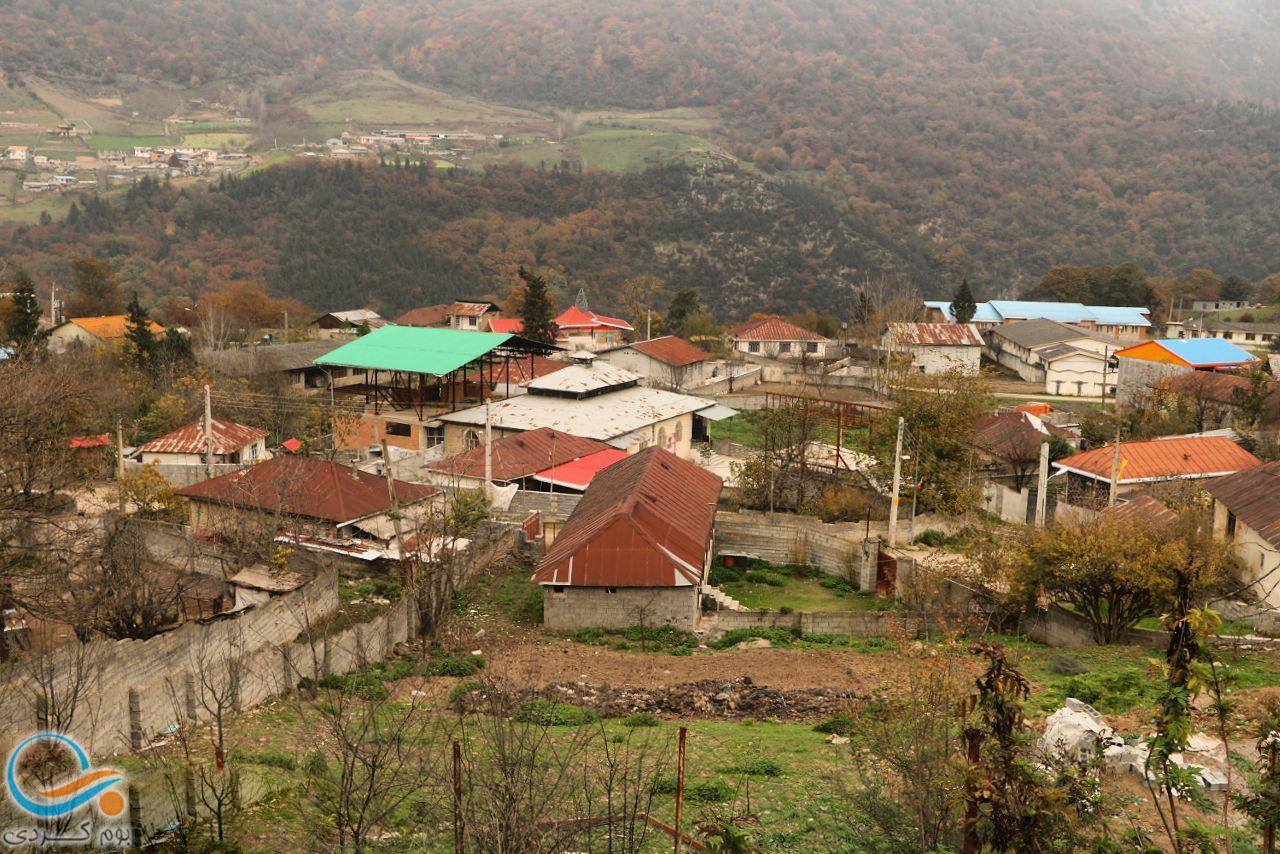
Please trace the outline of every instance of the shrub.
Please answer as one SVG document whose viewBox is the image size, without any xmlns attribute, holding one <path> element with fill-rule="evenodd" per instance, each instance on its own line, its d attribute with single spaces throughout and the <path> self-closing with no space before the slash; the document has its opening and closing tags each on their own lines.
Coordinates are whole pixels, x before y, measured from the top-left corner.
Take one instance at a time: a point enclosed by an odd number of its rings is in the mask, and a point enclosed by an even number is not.
<svg viewBox="0 0 1280 854">
<path fill-rule="evenodd" d="M 1087 672 L 1088 668 L 1072 656 L 1061 654 L 1051 656 L 1046 664 L 1046 668 L 1050 673 L 1069 676 L 1082 674 Z"/>
<path fill-rule="evenodd" d="M 655 727 L 659 725 L 660 721 L 657 716 L 650 712 L 636 712 L 623 720 L 622 725 L 629 727 Z"/>
<path fill-rule="evenodd" d="M 316 683 L 319 687 L 357 696 L 367 700 L 378 700 L 385 699 L 387 695 L 387 690 L 378 672 L 373 671 L 343 675 L 330 674 L 323 677 Z"/>
<path fill-rule="evenodd" d="M 710 781 L 686 782 L 684 796 L 686 800 L 705 803 L 724 802 L 730 800 L 733 795 L 733 789 L 719 779 Z M 677 788 L 677 783 L 674 777 L 663 777 L 656 780 L 651 790 L 656 794 L 675 795 Z"/>
<path fill-rule="evenodd" d="M 814 732 L 847 736 L 852 733 L 854 726 L 854 719 L 846 713 L 838 713 L 820 722 L 812 727 Z"/>
<path fill-rule="evenodd" d="M 830 575 L 824 575 L 818 582 L 821 587 L 838 592 L 847 593 L 855 592 L 855 588 L 850 583 L 847 579 L 838 576 Z"/>
<path fill-rule="evenodd" d="M 1154 700 L 1159 686 L 1147 678 L 1144 672 L 1136 668 L 1124 668 L 1113 672 L 1092 673 L 1070 676 L 1050 686 L 1043 701 L 1043 708 L 1047 711 L 1055 710 L 1062 705 L 1065 698 L 1072 697 L 1089 704 L 1105 714 L 1117 714 Z"/>
<path fill-rule="evenodd" d="M 570 631 L 567 636 L 575 642 L 599 645 L 603 645 L 608 642 L 603 628 L 599 627 L 591 627 Z"/>
<path fill-rule="evenodd" d="M 935 529 L 927 529 L 915 537 L 914 542 L 930 547 L 935 548 L 946 545 L 948 541 L 948 537 L 942 532 Z"/>
<path fill-rule="evenodd" d="M 767 571 L 758 569 L 750 569 L 744 573 L 743 579 L 749 583 L 761 583 L 768 584 L 770 575 Z"/>
<path fill-rule="evenodd" d="M 789 614 L 794 612 L 794 608 L 785 605 L 779 607 L 778 610 L 780 614 Z"/>
<path fill-rule="evenodd" d="M 777 777 L 783 775 L 783 768 L 773 760 L 765 758 L 758 758 L 724 768 L 720 770 L 725 773 L 750 776 Z"/>
<path fill-rule="evenodd" d="M 547 700 L 536 699 L 525 702 L 514 711 L 513 720 L 520 723 L 527 723 L 548 726 L 580 726 L 597 721 L 599 717 L 595 710 Z"/>
<path fill-rule="evenodd" d="M 765 583 L 770 586 L 780 587 L 786 585 L 786 578 L 775 573 L 770 572 L 765 574 L 764 584 Z"/>
<path fill-rule="evenodd" d="M 742 571 L 736 567 L 727 567 L 717 564 L 712 567 L 708 577 L 708 583 L 713 586 L 720 586 L 729 583 L 738 582 L 742 580 Z"/>
<path fill-rule="evenodd" d="M 637 643 L 644 643 L 667 647 L 692 647 L 697 645 L 696 636 L 691 632 L 671 626 L 654 626 L 648 627 L 632 626 L 623 630 L 623 635 L 630 641 Z"/>
<path fill-rule="evenodd" d="M 466 696 L 474 692 L 482 691 L 487 687 L 484 683 L 478 680 L 466 680 L 456 685 L 450 692 L 448 696 L 448 703 L 452 706 L 457 707 Z"/>
<path fill-rule="evenodd" d="M 233 757 L 239 762 L 277 768 L 287 771 L 294 771 L 297 767 L 297 760 L 292 756 L 281 752 L 265 750 L 263 751 L 247 752 L 233 751 Z"/>
<path fill-rule="evenodd" d="M 484 660 L 482 656 L 474 655 L 466 655 L 462 656 L 452 656 L 432 663 L 431 668 L 432 675 L 442 676 L 463 677 L 470 676 L 484 668 Z"/>
</svg>

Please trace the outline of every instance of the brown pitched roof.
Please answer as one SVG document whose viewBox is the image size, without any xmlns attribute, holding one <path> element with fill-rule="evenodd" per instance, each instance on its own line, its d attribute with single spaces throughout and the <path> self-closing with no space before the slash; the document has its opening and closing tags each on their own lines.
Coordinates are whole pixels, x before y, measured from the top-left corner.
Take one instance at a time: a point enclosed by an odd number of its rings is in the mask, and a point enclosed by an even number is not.
<svg viewBox="0 0 1280 854">
<path fill-rule="evenodd" d="M 398 325 L 422 327 L 434 327 L 446 324 L 450 304 L 438 304 L 431 306 L 412 309 L 395 318 L 394 324 Z"/>
<path fill-rule="evenodd" d="M 289 455 L 275 458 L 229 474 L 194 484 L 177 491 L 178 495 L 191 499 L 316 519 L 342 524 L 384 512 L 391 508 L 385 478 L 327 461 Z M 432 486 L 395 481 L 397 499 L 402 504 L 416 503 L 440 491 Z"/>
<path fill-rule="evenodd" d="M 492 467 L 494 481 L 507 482 L 530 476 L 547 469 L 611 448 L 609 444 L 593 439 L 585 438 L 544 427 L 496 439 L 492 444 Z M 429 470 L 457 477 L 484 478 L 484 447 L 480 446 L 426 466 Z"/>
<path fill-rule="evenodd" d="M 1166 524 L 1177 521 L 1178 515 L 1161 501 L 1149 495 L 1142 495 L 1115 505 L 1104 510 L 1101 515 L 1105 518 L 1121 520 L 1136 520 Z M 1217 480 L 1208 482 L 1210 490 Z"/>
<path fill-rule="evenodd" d="M 205 454 L 206 447 L 203 421 L 198 421 L 139 446 L 139 451 L 152 453 Z M 211 419 L 214 454 L 226 454 L 238 451 L 268 436 L 268 431 L 258 428 L 223 419 Z"/>
<path fill-rule="evenodd" d="M 479 316 L 484 314 L 489 311 L 499 311 L 500 307 L 491 302 L 485 301 L 457 301 L 449 306 L 447 312 L 450 315 L 462 315 Z"/>
<path fill-rule="evenodd" d="M 820 335 L 776 316 L 768 317 L 735 325 L 729 332 L 731 338 L 742 340 L 781 341 L 822 341 L 827 339 Z"/>
<path fill-rule="evenodd" d="M 1272 545 L 1280 547 L 1280 462 L 1273 462 L 1211 481 L 1205 485 L 1206 490 L 1225 505 L 1237 518 Z"/>
<path fill-rule="evenodd" d="M 1196 437 L 1121 443 L 1120 483 L 1224 476 L 1255 467 L 1262 461 L 1227 437 Z M 1108 482 L 1111 478 L 1114 446 L 1108 445 L 1055 461 L 1053 466 Z"/>
<path fill-rule="evenodd" d="M 634 342 L 629 346 L 672 367 L 681 367 L 703 361 L 710 355 L 684 339 L 669 335 L 643 341 Z"/>
<path fill-rule="evenodd" d="M 977 417 L 974 426 L 974 445 L 1006 460 L 1022 460 L 1037 457 L 1040 452 L 1040 445 L 1054 435 L 1066 438 L 1072 438 L 1071 432 L 1046 422 L 1033 414 L 1023 411 L 990 413 Z"/>
<path fill-rule="evenodd" d="M 540 584 L 578 586 L 633 587 L 679 587 L 700 585 L 722 482 L 719 477 L 660 448 L 652 446 L 603 470 L 596 475 L 532 578 Z"/>
<path fill-rule="evenodd" d="M 974 325 L 954 323 L 892 322 L 888 325 L 888 333 L 893 344 L 900 346 L 983 346 L 983 340 Z"/>
</svg>

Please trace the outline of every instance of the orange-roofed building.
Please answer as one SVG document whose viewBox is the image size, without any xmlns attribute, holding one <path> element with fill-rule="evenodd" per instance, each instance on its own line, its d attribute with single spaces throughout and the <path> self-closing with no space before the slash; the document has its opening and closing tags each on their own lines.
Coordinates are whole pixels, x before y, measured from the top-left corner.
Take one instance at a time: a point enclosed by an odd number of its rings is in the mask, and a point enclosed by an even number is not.
<svg viewBox="0 0 1280 854">
<path fill-rule="evenodd" d="M 622 319 L 598 314 L 592 311 L 583 309 L 574 305 L 554 319 L 557 326 L 557 344 L 572 350 L 586 350 L 594 352 L 616 346 L 623 343 L 623 334 L 634 330 L 630 323 Z"/>
<path fill-rule="evenodd" d="M 631 343 L 604 351 L 601 358 L 611 364 L 640 375 L 647 386 L 676 390 L 695 387 L 704 384 L 708 379 L 710 355 L 686 340 L 675 336 L 669 335 Z"/>
<path fill-rule="evenodd" d="M 204 462 L 207 449 L 211 443 L 214 464 L 243 464 L 261 461 L 270 458 L 265 446 L 269 431 L 223 419 L 211 419 L 212 443 L 207 442 L 203 420 L 197 421 L 142 445 L 138 449 L 142 464 L 163 464 L 196 465 Z"/>
<path fill-rule="evenodd" d="M 1230 438 L 1218 436 L 1202 436 L 1141 441 L 1122 442 L 1117 462 L 1114 445 L 1107 445 L 1061 459 L 1051 465 L 1068 476 L 1068 497 L 1086 500 L 1104 498 L 1109 494 L 1114 470 L 1116 474 L 1117 495 L 1131 492 L 1152 483 L 1222 477 L 1259 466 L 1263 462 Z"/>
<path fill-rule="evenodd" d="M 49 349 L 56 353 L 62 353 L 76 346 L 93 347 L 120 341 L 124 338 L 127 330 L 127 315 L 120 314 L 94 317 L 72 318 L 56 326 L 51 330 L 48 342 Z M 149 321 L 150 330 L 157 335 L 163 335 L 166 329 L 153 321 Z"/>
<path fill-rule="evenodd" d="M 816 333 L 776 316 L 767 316 L 738 324 L 730 328 L 729 335 L 733 349 L 740 352 L 772 358 L 826 358 L 834 348 L 834 342 Z"/>
</svg>

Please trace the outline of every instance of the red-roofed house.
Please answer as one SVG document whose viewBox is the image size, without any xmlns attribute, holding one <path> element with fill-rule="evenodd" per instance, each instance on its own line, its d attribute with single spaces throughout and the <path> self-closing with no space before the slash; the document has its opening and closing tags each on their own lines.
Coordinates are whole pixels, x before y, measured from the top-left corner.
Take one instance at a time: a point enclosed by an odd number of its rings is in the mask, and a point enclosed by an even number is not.
<svg viewBox="0 0 1280 854">
<path fill-rule="evenodd" d="M 934 375 L 957 371 L 964 375 L 973 376 L 979 373 L 983 340 L 974 324 L 890 322 L 881 340 L 881 349 L 888 354 L 905 357 L 912 370 L 924 374 Z"/>
<path fill-rule="evenodd" d="M 1123 494 L 1153 483 L 1177 480 L 1204 479 L 1226 476 L 1261 465 L 1262 461 L 1229 438 L 1215 437 L 1174 438 L 1120 443 L 1117 494 Z M 1077 497 L 1099 498 L 1109 494 L 1115 457 L 1115 445 L 1107 445 L 1057 460 L 1052 465 L 1068 475 L 1068 494 Z"/>
<path fill-rule="evenodd" d="M 774 358 L 825 358 L 833 348 L 834 342 L 816 333 L 776 316 L 769 316 L 738 324 L 730 328 L 729 335 L 733 349 L 740 352 Z"/>
<path fill-rule="evenodd" d="M 596 475 L 531 579 L 543 587 L 545 626 L 561 630 L 590 627 L 621 628 L 636 625 L 670 625 L 685 629 L 694 629 L 699 613 L 699 601 L 711 555 L 716 506 L 723 482 L 719 477 L 660 448 L 651 447 L 610 466 Z"/>
<path fill-rule="evenodd" d="M 624 320 L 581 309 L 574 305 L 554 319 L 558 328 L 557 343 L 569 349 L 596 351 L 606 349 L 623 343 L 623 333 L 633 331 L 633 327 Z"/>
<path fill-rule="evenodd" d="M 501 308 L 497 304 L 487 301 L 462 300 L 454 303 L 447 308 L 446 315 L 449 328 L 471 331 L 491 331 L 491 320 L 501 314 Z"/>
<path fill-rule="evenodd" d="M 504 334 L 519 334 L 523 332 L 523 321 L 519 318 L 511 318 L 495 317 L 490 319 L 490 331 L 495 333 Z"/>
<path fill-rule="evenodd" d="M 412 309 L 401 314 L 393 320 L 394 325 L 434 328 L 445 327 L 449 326 L 448 312 L 453 304 L 438 304 L 430 306 Z"/>
<path fill-rule="evenodd" d="M 702 385 L 706 382 L 710 355 L 682 338 L 670 335 L 632 343 L 606 350 L 601 354 L 601 358 L 608 363 L 640 375 L 648 386 L 676 390 Z"/>
<path fill-rule="evenodd" d="M 576 436 L 546 427 L 536 429 L 495 438 L 492 444 L 491 462 L 493 482 L 499 485 L 518 483 L 527 488 L 547 488 L 526 482 L 542 472 L 613 448 L 603 441 Z M 483 485 L 485 448 L 481 445 L 447 458 L 430 463 L 426 467 L 431 482 L 441 485 L 474 488 Z"/>
<path fill-rule="evenodd" d="M 265 441 L 269 433 L 265 430 L 223 419 L 211 419 L 213 460 L 214 464 L 238 464 L 256 462 L 268 458 Z M 168 464 L 195 465 L 205 462 L 206 438 L 203 421 L 200 420 L 144 444 L 138 448 L 142 464 Z"/>
</svg>

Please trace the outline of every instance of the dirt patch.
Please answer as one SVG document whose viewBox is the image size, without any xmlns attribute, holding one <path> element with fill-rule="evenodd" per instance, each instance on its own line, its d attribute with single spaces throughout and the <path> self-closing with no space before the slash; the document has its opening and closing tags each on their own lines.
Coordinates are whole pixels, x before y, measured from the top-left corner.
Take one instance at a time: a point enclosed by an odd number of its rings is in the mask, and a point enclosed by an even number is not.
<svg viewBox="0 0 1280 854">
<path fill-rule="evenodd" d="M 637 712 L 650 712 L 668 718 L 691 719 L 726 718 L 747 718 L 809 721 L 825 718 L 843 709 L 856 698 L 852 691 L 821 688 L 785 690 L 755 684 L 750 677 L 743 676 L 729 682 L 706 680 L 650 688 L 596 687 L 579 683 L 549 685 L 537 692 L 541 698 L 590 707 L 606 717 L 622 717 Z"/>
</svg>

